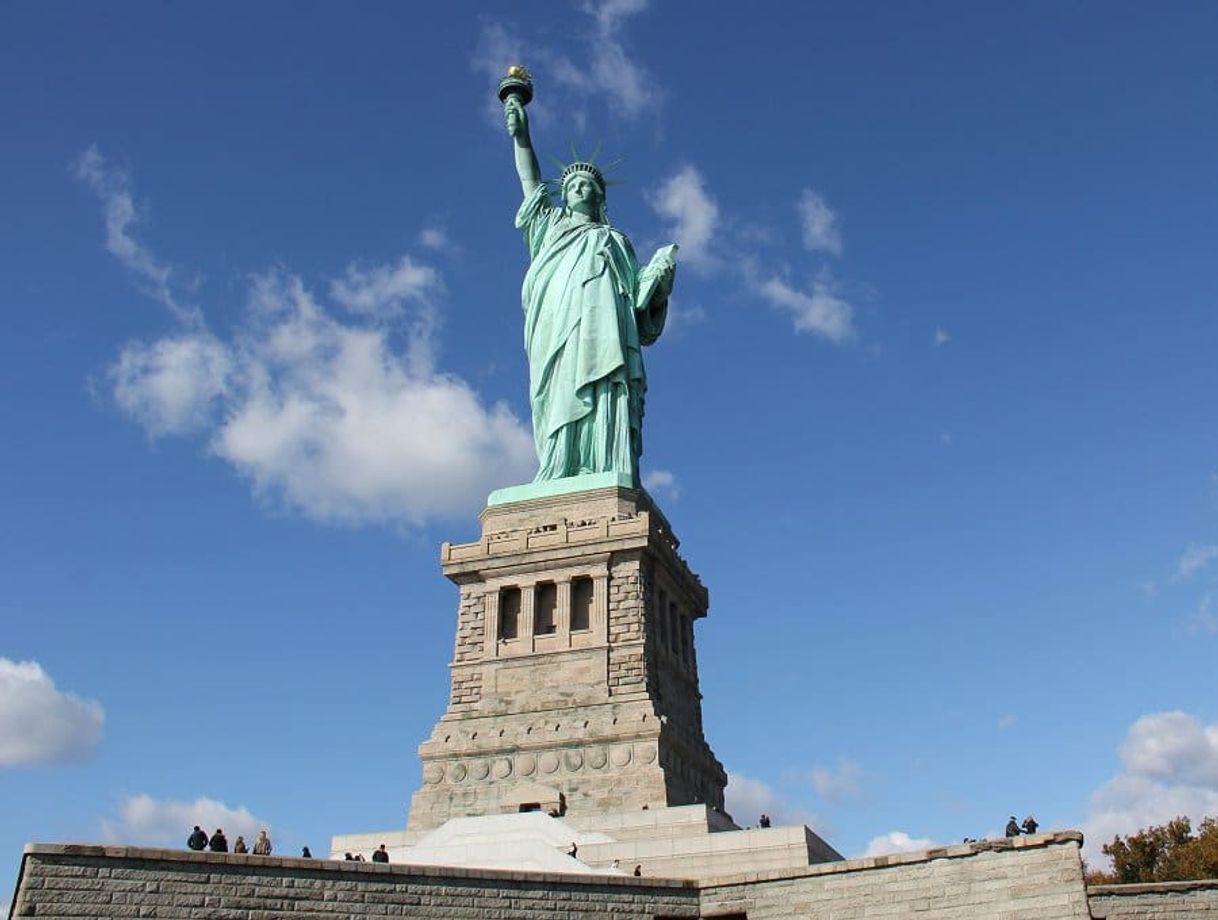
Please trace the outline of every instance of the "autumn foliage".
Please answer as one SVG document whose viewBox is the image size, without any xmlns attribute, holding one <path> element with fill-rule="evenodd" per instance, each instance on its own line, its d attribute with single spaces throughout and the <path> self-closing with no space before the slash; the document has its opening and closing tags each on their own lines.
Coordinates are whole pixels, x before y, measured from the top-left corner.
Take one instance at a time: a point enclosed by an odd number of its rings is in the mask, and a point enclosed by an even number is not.
<svg viewBox="0 0 1218 920">
<path fill-rule="evenodd" d="M 1149 827 L 1123 838 L 1118 835 L 1101 849 L 1113 861 L 1113 871 L 1109 873 L 1095 871 L 1087 874 L 1088 884 L 1105 884 L 1174 881 L 1218 878 L 1218 819 L 1212 816 L 1203 819 L 1194 834 L 1188 817 L 1178 817 L 1162 825 Z"/>
</svg>

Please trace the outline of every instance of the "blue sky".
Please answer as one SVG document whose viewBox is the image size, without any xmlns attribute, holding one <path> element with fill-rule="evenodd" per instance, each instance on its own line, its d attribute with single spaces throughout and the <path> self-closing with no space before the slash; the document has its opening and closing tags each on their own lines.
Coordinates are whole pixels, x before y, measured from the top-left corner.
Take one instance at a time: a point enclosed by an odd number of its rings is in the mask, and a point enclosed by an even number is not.
<svg viewBox="0 0 1218 920">
<path fill-rule="evenodd" d="M 0 288 L 4 450 L 0 456 L 0 889 L 11 886 L 25 841 L 108 840 L 179 845 L 193 822 L 271 830 L 280 850 L 323 849 L 332 833 L 400 826 L 419 775 L 415 749 L 444 709 L 457 596 L 438 571 L 439 543 L 471 539 L 486 492 L 532 476 L 518 289 L 527 257 L 511 223 L 520 195 L 492 87 L 507 63 L 529 64 L 537 82 L 531 125 L 547 172 L 575 146 L 620 158 L 609 213 L 643 252 L 675 240 L 682 255 L 669 329 L 649 352 L 644 472 L 713 599 L 697 637 L 708 740 L 733 777 L 728 798 L 738 820 L 807 820 L 847 855 L 997 833 L 1011 812 L 1103 838 L 1178 814 L 1218 813 L 1218 599 L 1218 433 L 1209 396 L 1218 387 L 1218 290 L 1212 249 L 1218 236 L 1218 9 L 1210 4 L 768 4 L 714 7 L 624 1 L 551 7 L 529 19 L 500 5 L 307 4 L 6 4 L 0 7 Z"/>
</svg>

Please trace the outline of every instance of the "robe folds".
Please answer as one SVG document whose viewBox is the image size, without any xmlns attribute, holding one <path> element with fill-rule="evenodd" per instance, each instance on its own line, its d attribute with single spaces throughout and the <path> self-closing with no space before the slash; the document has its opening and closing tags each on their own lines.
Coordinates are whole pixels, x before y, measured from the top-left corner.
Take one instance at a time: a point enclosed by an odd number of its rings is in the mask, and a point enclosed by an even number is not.
<svg viewBox="0 0 1218 920">
<path fill-rule="evenodd" d="M 534 435 L 540 466 L 536 481 L 590 473 L 615 472 L 628 474 L 637 487 L 644 398 L 647 385 L 640 347 L 652 344 L 662 332 L 667 310 L 667 293 L 649 294 L 654 285 L 645 285 L 647 302 L 639 303 L 641 270 L 628 237 L 607 224 L 578 221 L 552 202 L 544 184 L 523 200 L 515 224 L 522 231 L 532 260 L 522 287 L 525 347 L 528 358 Z"/>
</svg>

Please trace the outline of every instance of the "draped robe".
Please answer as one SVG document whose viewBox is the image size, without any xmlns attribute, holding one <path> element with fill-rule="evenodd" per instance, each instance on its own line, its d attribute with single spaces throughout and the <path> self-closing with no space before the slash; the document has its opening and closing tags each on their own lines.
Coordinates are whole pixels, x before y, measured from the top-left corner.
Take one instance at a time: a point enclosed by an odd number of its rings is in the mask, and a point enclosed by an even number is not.
<svg viewBox="0 0 1218 920">
<path fill-rule="evenodd" d="M 641 270 L 628 237 L 607 224 L 574 220 L 566 209 L 554 206 L 544 185 L 525 198 L 516 216 L 516 227 L 522 231 L 532 259 L 522 289 L 534 435 L 540 466 L 535 481 L 592 473 L 615 472 L 626 474 L 638 486 L 638 462 L 642 449 L 642 421 L 646 380 L 640 346 L 653 344 L 662 331 L 667 311 L 667 293 L 644 283 L 645 303 L 639 303 Z"/>
</svg>

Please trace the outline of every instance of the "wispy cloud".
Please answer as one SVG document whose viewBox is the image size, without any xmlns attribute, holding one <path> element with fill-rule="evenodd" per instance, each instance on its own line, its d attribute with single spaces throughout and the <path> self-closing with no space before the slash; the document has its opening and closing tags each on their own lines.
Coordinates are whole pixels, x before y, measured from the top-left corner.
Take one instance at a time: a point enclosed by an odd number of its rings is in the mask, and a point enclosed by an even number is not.
<svg viewBox="0 0 1218 920">
<path fill-rule="evenodd" d="M 403 255 L 395 265 L 371 265 L 353 264 L 348 267 L 345 276 L 330 282 L 330 297 L 352 312 L 372 317 L 385 318 L 401 315 L 409 302 L 429 307 L 442 288 L 438 273 L 431 267 L 417 262 L 408 255 Z"/>
<path fill-rule="evenodd" d="M 797 205 L 801 221 L 804 247 L 811 252 L 825 252 L 835 256 L 841 256 L 843 249 L 842 237 L 838 225 L 837 215 L 821 196 L 811 189 L 804 188 Z"/>
<path fill-rule="evenodd" d="M 773 305 L 791 313 L 796 332 L 807 332 L 840 344 L 854 338 L 853 307 L 836 294 L 831 283 L 823 278 L 814 281 L 811 291 L 797 289 L 781 278 L 774 276 L 760 283 L 756 289 L 761 296 Z"/>
<path fill-rule="evenodd" d="M 106 229 L 105 248 L 137 277 L 151 297 L 167 308 L 183 323 L 194 327 L 201 324 L 201 315 L 197 307 L 182 302 L 170 287 L 172 270 L 160 261 L 131 234 L 141 218 L 132 195 L 128 173 L 105 160 L 94 145 L 77 158 L 73 165 L 73 173 L 92 188 L 102 202 Z"/>
<path fill-rule="evenodd" d="M 87 760 L 101 743 L 105 714 L 100 703 L 58 689 L 50 676 L 34 661 L 19 662 L 0 657 L 0 767 L 20 767 Z"/>
<path fill-rule="evenodd" d="M 633 119 L 657 105 L 663 96 L 653 76 L 629 54 L 623 32 L 627 20 L 645 10 L 649 4 L 644 0 L 601 0 L 584 3 L 580 8 L 594 18 L 596 28 L 589 55 L 587 69 L 594 91 L 603 94 L 612 110 L 628 119 Z"/>
<path fill-rule="evenodd" d="M 817 767 L 812 770 L 810 776 L 812 783 L 819 795 L 828 800 L 839 800 L 857 797 L 861 791 L 859 782 L 861 775 L 861 765 L 850 758 L 841 757 L 835 767 Z"/>
<path fill-rule="evenodd" d="M 419 234 L 419 245 L 429 250 L 444 252 L 455 248 L 446 231 L 440 227 L 433 226 L 422 229 Z"/>
<path fill-rule="evenodd" d="M 1213 635 L 1218 635 L 1218 614 L 1214 609 L 1213 592 L 1206 592 L 1189 621 L 1189 625 L 1193 632 L 1198 632 Z"/>
<path fill-rule="evenodd" d="M 437 298 L 444 288 L 439 272 L 408 254 L 387 265 L 356 263 L 328 285 L 331 309 L 296 275 L 281 269 L 265 272 L 250 281 L 247 311 L 232 335 L 222 339 L 203 328 L 201 315 L 178 315 L 184 328 L 156 339 L 126 343 L 109 372 L 116 404 L 153 437 L 202 433 L 212 455 L 225 460 L 250 481 L 257 497 L 327 522 L 419 522 L 475 509 L 495 485 L 529 478 L 535 464 L 531 435 L 505 404 L 487 405 L 467 382 L 436 369 Z M 94 150 L 89 161 L 105 175 L 114 174 Z M 173 301 L 167 267 L 162 274 L 167 295 Z M 118 258 L 138 274 L 140 263 Z"/>
<path fill-rule="evenodd" d="M 1192 577 L 1218 558 L 1218 545 L 1212 544 L 1205 545 L 1193 544 L 1188 546 L 1177 563 L 1176 580 L 1182 580 Z"/>
<path fill-rule="evenodd" d="M 680 487 L 674 474 L 668 470 L 656 469 L 650 471 L 643 476 L 643 484 L 645 489 L 654 495 L 665 494 L 675 501 L 680 497 Z"/>
<path fill-rule="evenodd" d="M 940 347 L 951 341 L 951 335 L 943 329 L 937 329 L 934 335 L 934 343 L 936 347 Z"/>
<path fill-rule="evenodd" d="M 704 268 L 714 264 L 710 246 L 719 220 L 719 208 L 713 197 L 707 192 L 704 178 L 695 166 L 685 164 L 661 184 L 658 190 L 648 196 L 648 201 L 657 215 L 668 224 L 666 230 L 680 246 L 679 258 L 682 263 Z"/>
<path fill-rule="evenodd" d="M 543 120 L 553 120 L 558 113 L 582 130 L 588 124 L 588 106 L 604 104 L 612 115 L 629 123 L 660 106 L 665 94 L 655 78 L 630 52 L 626 30 L 630 20 L 647 9 L 646 0 L 610 0 L 581 4 L 577 9 L 588 17 L 586 28 L 569 33 L 567 47 L 561 49 L 548 43 L 528 39 L 510 25 L 501 21 L 488 21 L 482 26 L 472 60 L 473 68 L 484 76 L 488 84 L 488 114 L 490 123 L 498 129 L 502 124 L 501 107 L 491 90 L 503 76 L 507 66 L 518 63 L 528 65 L 542 91 L 530 106 L 530 117 L 540 113 Z"/>
</svg>

